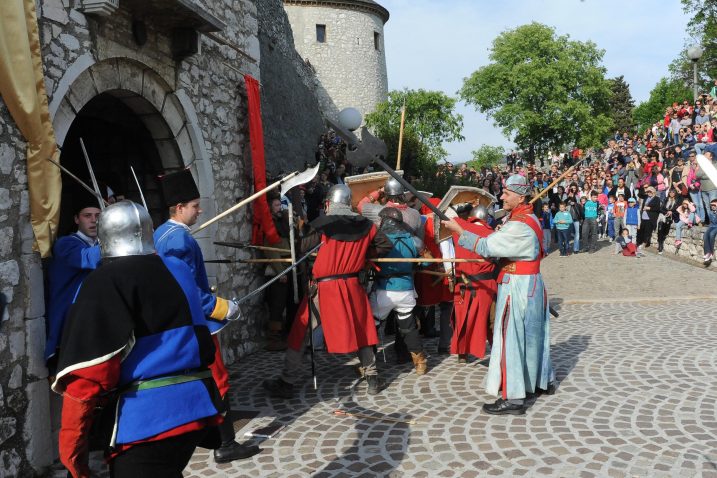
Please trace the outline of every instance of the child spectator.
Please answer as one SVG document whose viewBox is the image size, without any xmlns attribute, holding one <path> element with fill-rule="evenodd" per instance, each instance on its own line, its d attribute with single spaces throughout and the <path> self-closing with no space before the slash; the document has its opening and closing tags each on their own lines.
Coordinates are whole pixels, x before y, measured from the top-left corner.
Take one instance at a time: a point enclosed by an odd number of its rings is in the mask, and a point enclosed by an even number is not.
<svg viewBox="0 0 717 478">
<path fill-rule="evenodd" d="M 625 218 L 625 222 L 628 233 L 629 236 L 634 238 L 636 234 L 639 223 L 639 209 L 635 198 L 630 198 L 628 201 L 628 207 L 626 211 Z"/>
<path fill-rule="evenodd" d="M 559 206 L 559 212 L 557 212 L 553 220 L 556 227 L 558 238 L 558 244 L 560 251 L 560 257 L 566 257 L 568 253 L 570 229 L 573 223 L 573 219 L 571 215 L 567 210 L 567 206 L 565 202 L 561 202 Z"/>
<path fill-rule="evenodd" d="M 582 241 L 585 252 L 593 253 L 596 251 L 598 230 L 597 220 L 599 210 L 598 195 L 597 191 L 592 191 L 590 194 L 590 200 L 586 201 L 584 205 L 584 213 L 583 234 Z"/>
<path fill-rule="evenodd" d="M 607 235 L 612 243 L 615 239 L 615 230 L 614 223 L 615 215 L 614 217 L 615 200 L 615 196 L 608 196 L 608 204 L 606 208 L 607 224 Z"/>
<path fill-rule="evenodd" d="M 619 232 L 625 227 L 625 215 L 628 203 L 625 200 L 625 194 L 619 194 L 615 202 L 613 210 L 614 219 L 613 224 L 613 229 L 619 237 L 620 233 Z"/>
<path fill-rule="evenodd" d="M 676 211 L 679 217 L 679 221 L 675 225 L 675 253 L 677 253 L 682 242 L 682 230 L 686 225 L 688 229 L 692 227 L 696 220 L 699 225 L 700 219 L 695 213 L 697 207 L 688 199 L 683 199 L 682 204 L 678 207 Z"/>
<path fill-rule="evenodd" d="M 717 199 L 713 199 L 710 203 L 707 215 L 709 219 L 709 225 L 705 230 L 703 238 L 704 257 L 703 259 L 706 264 L 712 261 L 714 257 L 715 238 L 717 237 Z"/>
<path fill-rule="evenodd" d="M 546 255 L 550 252 L 551 238 L 551 232 L 553 220 L 549 205 L 546 202 L 542 207 L 541 219 L 541 223 L 543 231 L 543 248 Z"/>
<path fill-rule="evenodd" d="M 616 242 L 617 253 L 621 253 L 625 256 L 636 256 L 636 252 L 637 248 L 632 237 L 629 233 L 628 229 L 622 229 L 621 234 L 618 238 Z"/>
</svg>

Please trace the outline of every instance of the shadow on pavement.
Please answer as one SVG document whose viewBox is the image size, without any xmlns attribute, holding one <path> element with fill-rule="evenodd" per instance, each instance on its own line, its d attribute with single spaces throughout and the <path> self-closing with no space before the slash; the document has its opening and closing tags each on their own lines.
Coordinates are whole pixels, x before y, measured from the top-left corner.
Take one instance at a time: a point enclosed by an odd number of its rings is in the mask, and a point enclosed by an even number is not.
<svg viewBox="0 0 717 478">
<path fill-rule="evenodd" d="M 551 346 L 551 357 L 556 375 L 556 379 L 558 383 L 562 382 L 570 373 L 575 367 L 579 359 L 580 354 L 588 348 L 591 337 L 588 335 L 572 335 L 569 339 Z"/>
</svg>

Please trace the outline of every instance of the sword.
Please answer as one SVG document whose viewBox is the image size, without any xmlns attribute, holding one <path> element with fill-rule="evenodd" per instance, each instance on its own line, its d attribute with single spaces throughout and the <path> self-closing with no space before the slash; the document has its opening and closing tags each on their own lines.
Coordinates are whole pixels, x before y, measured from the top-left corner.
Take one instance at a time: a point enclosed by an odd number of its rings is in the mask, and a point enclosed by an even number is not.
<svg viewBox="0 0 717 478">
<path fill-rule="evenodd" d="M 240 299 L 237 300 L 237 304 L 240 304 L 246 301 L 255 296 L 267 288 L 272 284 L 290 272 L 306 260 L 324 244 L 320 243 L 313 248 L 289 267 L 273 278 L 261 286 Z"/>
<path fill-rule="evenodd" d="M 84 157 L 86 161 L 93 187 L 95 191 L 95 195 L 99 198 L 103 198 L 98 185 L 89 157 L 82 138 L 79 139 Z M 105 208 L 104 200 L 99 201 L 100 209 L 103 211 Z"/>
<path fill-rule="evenodd" d="M 101 196 L 97 196 L 96 192 L 91 188 L 87 184 L 66 168 L 51 158 L 46 157 L 47 160 L 58 168 L 74 180 L 81 186 L 91 194 L 101 201 L 107 206 L 110 204 Z"/>
<path fill-rule="evenodd" d="M 149 212 L 145 198 L 139 182 L 134 170 L 132 166 L 130 166 L 130 169 L 134 178 L 137 187 L 143 204 L 145 209 Z"/>
</svg>

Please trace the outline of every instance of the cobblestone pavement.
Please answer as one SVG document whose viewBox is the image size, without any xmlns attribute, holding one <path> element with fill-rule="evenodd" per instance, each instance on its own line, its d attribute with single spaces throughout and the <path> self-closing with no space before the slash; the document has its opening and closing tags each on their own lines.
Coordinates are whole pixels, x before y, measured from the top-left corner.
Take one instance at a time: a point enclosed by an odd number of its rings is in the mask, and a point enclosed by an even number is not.
<svg viewBox="0 0 717 478">
<path fill-rule="evenodd" d="M 194 477 L 465 477 L 489 476 L 634 477 L 717 477 L 717 347 L 716 301 L 693 298 L 714 293 L 714 273 L 649 254 L 643 259 L 626 258 L 609 254 L 611 247 L 593 253 L 563 259 L 551 254 L 542 268 L 561 317 L 551 320 L 552 355 L 559 383 L 558 393 L 535 400 L 524 417 L 493 417 L 480 412 L 482 403 L 494 400 L 482 391 L 487 360 L 459 364 L 454 357 L 436 355 L 436 339 L 424 342 L 430 355 L 428 375 L 417 378 L 408 365 L 394 365 L 390 348 L 387 363 L 378 363 L 383 377 L 389 382 L 388 388 L 375 397 L 366 396 L 366 385 L 355 378 L 352 356 L 317 353 L 319 388 L 315 392 L 310 384 L 308 360 L 303 384 L 292 400 L 269 399 L 260 382 L 279 373 L 283 353 L 257 353 L 232 366 L 232 407 L 236 410 L 253 410 L 259 414 L 237 432 L 240 437 L 248 430 L 274 422 L 287 425 L 277 437 L 262 442 L 263 453 L 246 460 L 218 466 L 207 450 L 198 449 L 184 475 Z M 685 285 L 705 289 L 688 295 L 690 300 L 675 300 Z M 337 408 L 373 418 L 334 416 Z"/>
</svg>

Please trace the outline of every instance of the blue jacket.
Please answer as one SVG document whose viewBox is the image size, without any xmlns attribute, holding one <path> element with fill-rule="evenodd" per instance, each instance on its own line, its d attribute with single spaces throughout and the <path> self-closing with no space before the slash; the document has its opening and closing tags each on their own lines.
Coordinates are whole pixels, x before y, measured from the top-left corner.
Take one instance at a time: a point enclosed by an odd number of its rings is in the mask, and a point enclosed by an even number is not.
<svg viewBox="0 0 717 478">
<path fill-rule="evenodd" d="M 62 331 L 68 310 L 74 299 L 82 282 L 89 273 L 96 268 L 100 261 L 100 250 L 99 245 L 90 246 L 78 233 L 58 238 L 53 247 L 53 257 L 48 266 L 48 286 L 47 336 L 44 356 L 46 361 L 55 355 L 60 344 Z"/>
<path fill-rule="evenodd" d="M 636 204 L 634 207 L 629 207 L 626 209 L 625 220 L 625 225 L 633 225 L 637 226 L 639 223 L 639 209 Z"/>
<path fill-rule="evenodd" d="M 375 285 L 377 289 L 397 291 L 406 291 L 414 289 L 413 272 L 414 264 L 410 263 L 389 263 L 381 263 L 381 271 L 377 274 L 378 278 Z M 413 235 L 407 232 L 393 233 L 386 234 L 392 243 L 394 248 L 384 257 L 391 258 L 414 258 L 418 257 L 418 251 L 414 242 Z"/>
<path fill-rule="evenodd" d="M 584 206 L 584 215 L 585 219 L 596 219 L 598 215 L 598 203 L 591 200 L 587 200 Z"/>
<path fill-rule="evenodd" d="M 226 325 L 226 322 L 212 319 L 212 314 L 217 306 L 217 298 L 210 289 L 202 252 L 197 242 L 189 232 L 189 228 L 182 224 L 169 220 L 157 228 L 154 233 L 155 250 L 162 257 L 176 257 L 189 266 L 195 280 L 199 293 L 204 314 L 208 319 L 210 329 L 213 334 L 217 332 Z"/>
</svg>

